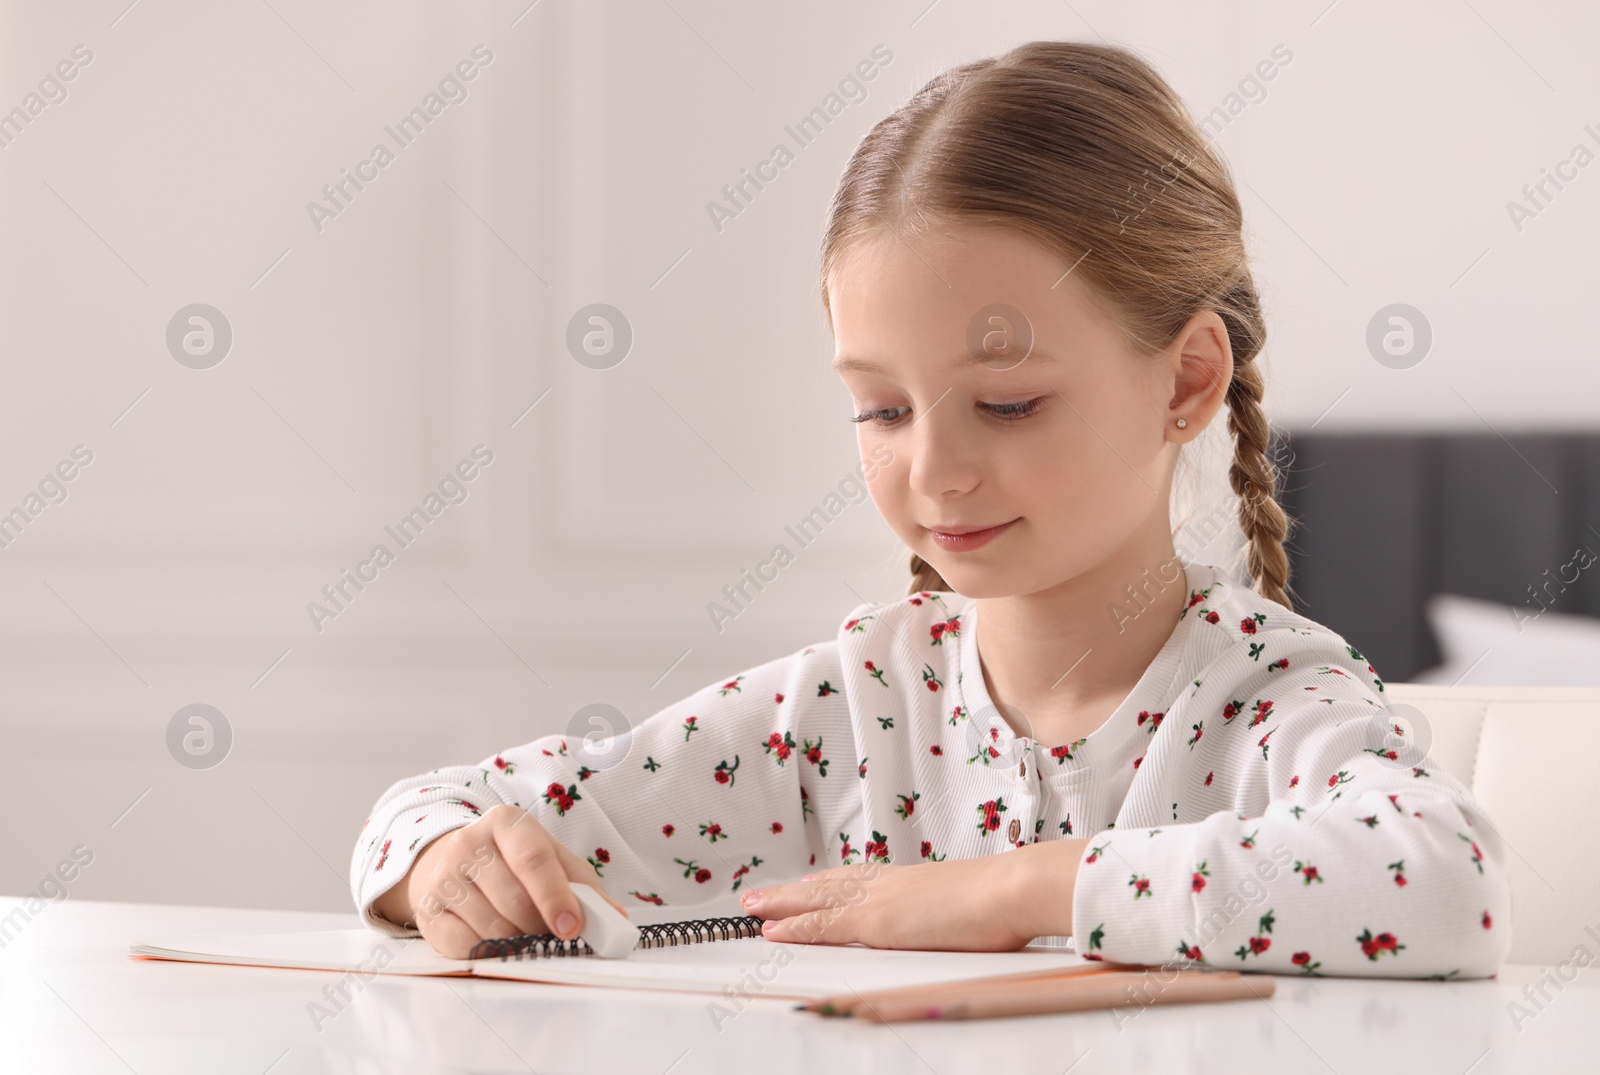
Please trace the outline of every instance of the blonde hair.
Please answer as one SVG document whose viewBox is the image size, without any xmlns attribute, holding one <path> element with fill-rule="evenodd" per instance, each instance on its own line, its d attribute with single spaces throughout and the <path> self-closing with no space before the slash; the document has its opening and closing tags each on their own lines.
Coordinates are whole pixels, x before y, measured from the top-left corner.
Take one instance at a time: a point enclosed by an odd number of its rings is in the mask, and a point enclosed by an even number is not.
<svg viewBox="0 0 1600 1075">
<path fill-rule="evenodd" d="M 887 228 L 915 235 L 937 218 L 1010 227 L 1060 253 L 1120 325 L 1133 352 L 1150 357 L 1169 346 L 1195 313 L 1213 309 L 1226 325 L 1235 364 L 1226 399 L 1233 452 L 1228 471 L 1252 587 L 1291 609 L 1284 542 L 1291 522 L 1275 496 L 1279 478 L 1269 454 L 1272 433 L 1261 404 L 1265 379 L 1256 359 L 1265 341 L 1266 327 L 1245 251 L 1240 204 L 1228 169 L 1175 93 L 1146 61 L 1119 46 L 1037 40 L 942 72 L 873 128 L 853 151 L 830 202 L 821 253 L 822 303 L 827 313 L 829 279 L 851 242 Z M 952 589 L 931 565 L 912 554 L 910 592 Z"/>
</svg>

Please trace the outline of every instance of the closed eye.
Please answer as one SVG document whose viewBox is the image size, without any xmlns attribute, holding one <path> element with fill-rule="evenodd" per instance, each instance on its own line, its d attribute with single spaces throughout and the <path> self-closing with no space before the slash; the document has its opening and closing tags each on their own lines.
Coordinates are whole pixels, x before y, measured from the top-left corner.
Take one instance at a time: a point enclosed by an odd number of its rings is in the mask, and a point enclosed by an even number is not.
<svg viewBox="0 0 1600 1075">
<path fill-rule="evenodd" d="M 1018 422 L 1037 413 L 1044 407 L 1048 397 L 1043 396 L 1030 400 L 1016 403 L 1000 404 L 980 403 L 990 414 L 1004 422 Z M 897 411 L 908 411 L 904 406 L 864 411 L 850 419 L 855 423 L 871 422 L 881 428 L 888 428 L 899 424 L 900 414 L 887 419 L 883 417 Z"/>
<path fill-rule="evenodd" d="M 1030 416 L 1040 410 L 1044 405 L 1048 397 L 1041 396 L 1034 399 L 1018 403 L 993 405 L 989 404 L 982 404 L 998 417 L 1011 421 L 1016 421 Z"/>
</svg>

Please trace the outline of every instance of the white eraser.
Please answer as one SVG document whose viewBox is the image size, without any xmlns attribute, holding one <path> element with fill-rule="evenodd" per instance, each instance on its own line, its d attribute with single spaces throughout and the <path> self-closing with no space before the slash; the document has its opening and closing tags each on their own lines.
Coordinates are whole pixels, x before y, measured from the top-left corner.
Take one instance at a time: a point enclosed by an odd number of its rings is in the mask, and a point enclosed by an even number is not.
<svg viewBox="0 0 1600 1075">
<path fill-rule="evenodd" d="M 580 936 L 601 958 L 626 958 L 637 946 L 641 935 L 639 928 L 620 912 L 592 885 L 575 881 L 571 886 L 583 908 L 583 923 Z"/>
</svg>

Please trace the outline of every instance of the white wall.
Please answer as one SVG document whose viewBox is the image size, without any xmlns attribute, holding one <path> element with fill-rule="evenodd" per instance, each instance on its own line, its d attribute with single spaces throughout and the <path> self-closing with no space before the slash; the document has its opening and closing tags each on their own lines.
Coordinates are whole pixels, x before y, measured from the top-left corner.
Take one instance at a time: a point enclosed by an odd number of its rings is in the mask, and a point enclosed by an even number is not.
<svg viewBox="0 0 1600 1075">
<path fill-rule="evenodd" d="M 813 279 L 823 210 L 843 160 L 870 125 L 943 67 L 1037 37 L 1096 38 L 1132 45 L 1156 63 L 1198 114 L 1211 111 L 1280 43 L 1294 58 L 1218 137 L 1237 174 L 1271 321 L 1269 413 L 1289 429 L 1592 426 L 1600 372 L 1589 359 L 1600 170 L 1588 167 L 1518 233 L 1505 206 L 1600 127 L 1592 49 L 1600 16 L 1577 6 L 1284 4 L 906 4 L 508 3 L 220 5 L 189 0 L 50 5 L 0 3 L 0 110 L 15 107 L 80 43 L 94 58 L 0 154 L 0 511 L 16 505 L 79 443 L 94 459 L 0 556 L 0 770 L 9 803 L 0 830 L 0 893 L 22 894 L 80 842 L 96 853 L 72 892 L 86 897 L 342 910 L 347 854 L 370 805 L 391 780 L 562 729 L 581 705 L 604 700 L 638 720 L 717 677 L 824 639 L 851 605 L 904 592 L 904 555 L 868 502 L 850 508 L 723 632 L 704 608 L 849 473 L 856 456 Z M 855 104 L 719 234 L 705 209 L 880 42 L 895 58 Z M 479 443 L 495 462 L 345 610 L 316 630 L 305 607 Z M 319 232 L 305 208 L 481 42 L 494 56 L 452 105 Z M 1409 371 L 1380 366 L 1363 342 L 1373 312 L 1396 301 L 1421 308 L 1436 334 L 1431 356 Z M 567 354 L 567 319 L 594 301 L 624 310 L 636 335 L 625 363 L 596 372 Z M 191 302 L 218 307 L 235 333 L 226 360 L 206 371 L 179 365 L 164 342 L 169 319 Z M 218 707 L 235 737 L 223 764 L 191 771 L 168 753 L 168 721 L 191 702 Z"/>
</svg>

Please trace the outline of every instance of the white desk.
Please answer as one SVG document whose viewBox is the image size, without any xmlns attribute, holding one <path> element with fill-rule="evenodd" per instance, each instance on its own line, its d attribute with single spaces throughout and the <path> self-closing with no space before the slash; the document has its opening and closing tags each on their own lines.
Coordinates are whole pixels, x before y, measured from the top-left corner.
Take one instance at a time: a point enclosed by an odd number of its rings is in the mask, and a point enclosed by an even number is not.
<svg viewBox="0 0 1600 1075">
<path fill-rule="evenodd" d="M 1600 1059 L 1600 967 L 1584 970 L 1519 1030 L 1507 1008 L 1540 968 L 1507 966 L 1495 981 L 1447 982 L 1280 978 L 1271 1000 L 1148 1009 L 1118 1028 L 1109 1011 L 954 1023 L 862 1024 L 793 1012 L 790 1001 L 757 999 L 717 1029 L 705 997 L 481 980 L 377 977 L 319 1031 L 307 1009 L 335 975 L 319 972 L 137 960 L 126 955 L 129 942 L 184 932 L 288 931 L 352 927 L 356 916 L 67 900 L 47 907 L 0 951 L 0 1071 L 175 1075 L 429 1072 L 608 1073 L 652 1075 L 747 1071 L 955 1075 L 962 1072 L 1184 1073 L 1333 1072 L 1354 1075 L 1451 1075 L 1594 1070 Z M 20 901 L 0 897 L 0 919 Z"/>
</svg>

